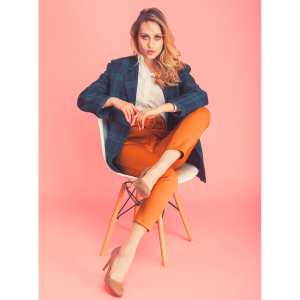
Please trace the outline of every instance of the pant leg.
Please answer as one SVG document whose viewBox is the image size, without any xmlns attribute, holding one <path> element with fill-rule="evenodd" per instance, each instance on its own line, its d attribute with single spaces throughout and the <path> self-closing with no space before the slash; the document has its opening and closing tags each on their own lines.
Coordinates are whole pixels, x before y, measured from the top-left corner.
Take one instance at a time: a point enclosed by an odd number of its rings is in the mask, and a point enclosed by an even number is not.
<svg viewBox="0 0 300 300">
<path fill-rule="evenodd" d="M 205 107 L 201 107 L 183 118 L 169 134 L 158 143 L 156 145 L 152 151 L 160 157 L 163 154 L 165 150 L 169 149 L 180 150 L 182 153 L 181 157 L 172 164 L 171 168 L 176 169 L 182 166 L 186 161 L 189 155 L 195 146 L 203 132 L 204 132 L 209 125 L 210 121 L 210 111 Z"/>
<path fill-rule="evenodd" d="M 170 167 L 157 181 L 154 186 L 149 197 L 148 198 L 144 198 L 133 221 L 137 222 L 144 226 L 149 231 L 158 219 L 178 186 L 178 178 L 176 172 Z M 114 160 L 114 164 L 119 168 L 122 173 L 138 177 L 143 169 L 154 165 L 158 161 L 160 157 L 156 154 L 137 144 L 125 144 L 118 155 Z"/>
</svg>

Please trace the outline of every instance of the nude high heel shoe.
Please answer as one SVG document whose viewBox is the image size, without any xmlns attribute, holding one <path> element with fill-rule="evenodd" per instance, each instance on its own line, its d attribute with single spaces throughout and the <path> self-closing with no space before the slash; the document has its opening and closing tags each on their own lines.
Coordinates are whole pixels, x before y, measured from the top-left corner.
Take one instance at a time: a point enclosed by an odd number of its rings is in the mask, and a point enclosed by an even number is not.
<svg viewBox="0 0 300 300">
<path fill-rule="evenodd" d="M 104 265 L 103 272 L 109 266 L 108 270 L 104 278 L 105 283 L 108 287 L 116 296 L 121 297 L 123 297 L 122 296 L 124 292 L 124 282 L 120 282 L 113 280 L 110 276 L 111 267 L 118 254 L 120 250 L 121 246 L 119 246 L 112 251 L 111 256 L 109 260 L 105 266 Z"/>
<path fill-rule="evenodd" d="M 136 189 L 138 193 L 141 197 L 142 198 L 146 198 L 150 196 L 151 191 L 145 182 L 142 178 L 151 168 L 152 167 L 148 167 L 144 169 L 143 169 L 140 175 L 137 180 L 136 180 L 128 187 L 131 188 L 134 184 L 136 188 Z"/>
</svg>

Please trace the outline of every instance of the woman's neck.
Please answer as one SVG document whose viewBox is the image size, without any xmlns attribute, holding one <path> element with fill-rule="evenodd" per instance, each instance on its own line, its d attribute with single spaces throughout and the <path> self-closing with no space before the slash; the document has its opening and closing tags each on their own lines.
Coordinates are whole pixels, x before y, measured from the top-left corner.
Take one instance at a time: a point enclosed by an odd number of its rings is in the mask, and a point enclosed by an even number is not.
<svg viewBox="0 0 300 300">
<path fill-rule="evenodd" d="M 144 62 L 148 68 L 151 73 L 155 72 L 155 61 L 154 59 L 150 60 L 151 59 L 145 58 L 140 52 L 140 56 L 141 55 Z"/>
</svg>

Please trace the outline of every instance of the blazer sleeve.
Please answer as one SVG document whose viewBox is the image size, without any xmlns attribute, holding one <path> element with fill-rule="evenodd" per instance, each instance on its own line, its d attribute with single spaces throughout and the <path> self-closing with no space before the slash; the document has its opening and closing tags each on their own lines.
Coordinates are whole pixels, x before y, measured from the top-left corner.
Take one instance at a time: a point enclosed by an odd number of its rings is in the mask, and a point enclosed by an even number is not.
<svg viewBox="0 0 300 300">
<path fill-rule="evenodd" d="M 179 88 L 180 96 L 179 96 L 168 101 L 173 103 L 181 109 L 181 110 L 174 112 L 174 116 L 178 117 L 182 117 L 187 115 L 199 108 L 204 106 L 208 104 L 208 97 L 206 92 L 200 88 L 198 84 L 197 84 L 194 79 L 190 74 L 191 68 L 187 63 L 184 69 L 179 71 L 178 75 L 181 81 L 179 84 Z"/>
<path fill-rule="evenodd" d="M 89 112 L 95 114 L 98 118 L 102 119 L 108 115 L 112 108 L 112 106 L 107 107 L 103 108 L 102 107 L 111 96 L 109 95 L 110 87 L 110 72 L 111 61 L 107 66 L 106 71 L 100 75 L 100 77 L 89 86 L 81 92 L 79 96 L 77 101 L 77 105 L 81 111 Z"/>
<path fill-rule="evenodd" d="M 176 112 L 182 110 L 180 108 L 173 103 L 174 107 L 174 111 L 172 112 Z"/>
</svg>

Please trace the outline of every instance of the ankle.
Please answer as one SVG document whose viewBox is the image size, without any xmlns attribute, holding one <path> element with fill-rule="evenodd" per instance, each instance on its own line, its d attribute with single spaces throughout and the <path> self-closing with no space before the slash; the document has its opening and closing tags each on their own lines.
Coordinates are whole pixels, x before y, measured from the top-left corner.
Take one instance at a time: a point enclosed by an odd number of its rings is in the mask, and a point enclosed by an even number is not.
<svg viewBox="0 0 300 300">
<path fill-rule="evenodd" d="M 163 169 L 161 165 L 159 164 L 154 164 L 151 168 L 147 173 L 145 176 L 149 173 L 148 172 L 151 174 L 159 177 L 163 175 Z"/>
<path fill-rule="evenodd" d="M 125 247 L 123 246 L 125 245 L 121 246 L 119 253 L 120 257 L 133 257 L 135 254 L 136 249 L 128 248 L 129 247 Z"/>
</svg>

